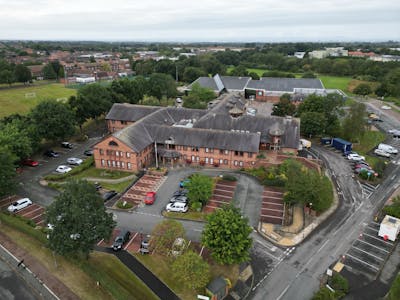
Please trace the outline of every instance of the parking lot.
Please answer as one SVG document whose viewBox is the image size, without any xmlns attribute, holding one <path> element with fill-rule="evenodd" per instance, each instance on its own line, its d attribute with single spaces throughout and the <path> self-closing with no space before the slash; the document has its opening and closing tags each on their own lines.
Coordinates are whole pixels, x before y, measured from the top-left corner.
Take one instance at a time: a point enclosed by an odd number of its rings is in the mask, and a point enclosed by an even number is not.
<svg viewBox="0 0 400 300">
<path fill-rule="evenodd" d="M 237 183 L 236 181 L 226 181 L 220 180 L 222 181 L 218 181 L 216 185 L 212 195 L 204 209 L 204 212 L 209 213 L 211 213 L 216 209 L 222 206 L 222 205 L 230 203 L 232 201 L 235 191 Z"/>
<path fill-rule="evenodd" d="M 281 225 L 283 221 L 283 192 L 278 190 L 271 187 L 265 187 L 263 192 L 262 199 L 262 205 L 260 215 L 260 221 L 266 223 L 279 224 Z"/>
<path fill-rule="evenodd" d="M 378 223 L 372 222 L 367 224 L 364 230 L 354 242 L 351 247 L 344 256 L 343 263 L 353 271 L 359 271 L 374 278 L 378 275 L 386 260 L 395 247 L 394 243 L 388 240 L 386 241 L 378 235 L 380 224 Z"/>
<path fill-rule="evenodd" d="M 139 232 L 135 232 L 131 231 L 130 234 L 130 238 L 125 244 L 123 248 L 123 250 L 125 250 L 131 252 L 139 252 L 141 242 L 143 237 Z M 112 247 L 114 241 L 118 235 L 121 231 L 121 228 L 115 228 L 109 240 L 107 241 L 103 239 L 97 243 L 97 246 L 109 248 Z"/>
<path fill-rule="evenodd" d="M 17 215 L 33 220 L 36 224 L 40 226 L 44 226 L 45 218 L 45 208 L 37 204 L 33 203 L 33 204 L 26 207 L 26 208 L 22 209 L 15 213 Z M 6 210 L 9 205 L 13 202 L 19 199 L 23 198 L 24 197 L 15 196 L 11 196 L 13 197 L 8 197 L 0 201 L 0 209 L 2 210 Z"/>
</svg>

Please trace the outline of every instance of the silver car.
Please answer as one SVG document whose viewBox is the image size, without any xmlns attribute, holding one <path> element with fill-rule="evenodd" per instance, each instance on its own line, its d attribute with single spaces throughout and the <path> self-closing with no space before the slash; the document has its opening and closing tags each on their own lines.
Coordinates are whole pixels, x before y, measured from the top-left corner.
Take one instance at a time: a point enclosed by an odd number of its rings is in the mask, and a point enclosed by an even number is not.
<svg viewBox="0 0 400 300">
<path fill-rule="evenodd" d="M 79 158 L 72 157 L 67 159 L 67 163 L 71 165 L 80 165 L 83 161 L 83 160 Z"/>
</svg>

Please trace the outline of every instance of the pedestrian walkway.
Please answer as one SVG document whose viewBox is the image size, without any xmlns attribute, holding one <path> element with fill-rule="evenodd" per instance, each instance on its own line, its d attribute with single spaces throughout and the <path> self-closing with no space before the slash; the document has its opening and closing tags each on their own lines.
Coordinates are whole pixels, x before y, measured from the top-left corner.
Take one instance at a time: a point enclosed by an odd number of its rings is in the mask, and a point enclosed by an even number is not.
<svg viewBox="0 0 400 300">
<path fill-rule="evenodd" d="M 114 255 L 140 279 L 161 299 L 175 300 L 179 300 L 179 297 L 167 286 L 157 277 L 142 264 L 133 256 L 127 252 L 123 251 L 115 252 L 109 248 L 95 247 L 95 250 Z"/>
</svg>

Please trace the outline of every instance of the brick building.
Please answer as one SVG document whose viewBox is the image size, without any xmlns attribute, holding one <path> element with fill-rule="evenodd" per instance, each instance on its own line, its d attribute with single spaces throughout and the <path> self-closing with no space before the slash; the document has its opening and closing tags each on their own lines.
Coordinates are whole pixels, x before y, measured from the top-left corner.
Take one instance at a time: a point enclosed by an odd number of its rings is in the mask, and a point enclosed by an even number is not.
<svg viewBox="0 0 400 300">
<path fill-rule="evenodd" d="M 233 117 L 229 114 L 233 102 L 241 100 L 231 94 L 210 110 L 204 110 L 169 107 L 150 107 L 128 104 L 115 103 L 106 117 L 108 129 L 111 134 L 95 145 L 94 150 L 95 165 L 99 168 L 110 169 L 116 169 L 135 172 L 147 167 L 154 162 L 156 154 L 160 165 L 189 164 L 212 166 L 219 166 L 223 168 L 237 168 L 255 166 L 260 150 L 281 151 L 296 154 L 299 142 L 300 120 L 293 118 L 254 116 L 245 115 Z"/>
</svg>

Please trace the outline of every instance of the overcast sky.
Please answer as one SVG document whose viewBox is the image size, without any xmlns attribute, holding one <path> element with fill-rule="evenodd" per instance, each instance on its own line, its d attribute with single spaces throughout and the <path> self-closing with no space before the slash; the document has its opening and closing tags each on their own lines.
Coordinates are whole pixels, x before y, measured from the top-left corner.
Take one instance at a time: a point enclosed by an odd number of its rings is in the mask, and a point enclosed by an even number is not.
<svg viewBox="0 0 400 300">
<path fill-rule="evenodd" d="M 0 39 L 59 40 L 149 41 L 180 41 L 185 42 L 200 41 L 233 42 L 250 41 L 373 41 L 400 40 L 400 0 L 252 0 L 248 1 L 226 0 L 111 0 L 0 0 Z"/>
</svg>

